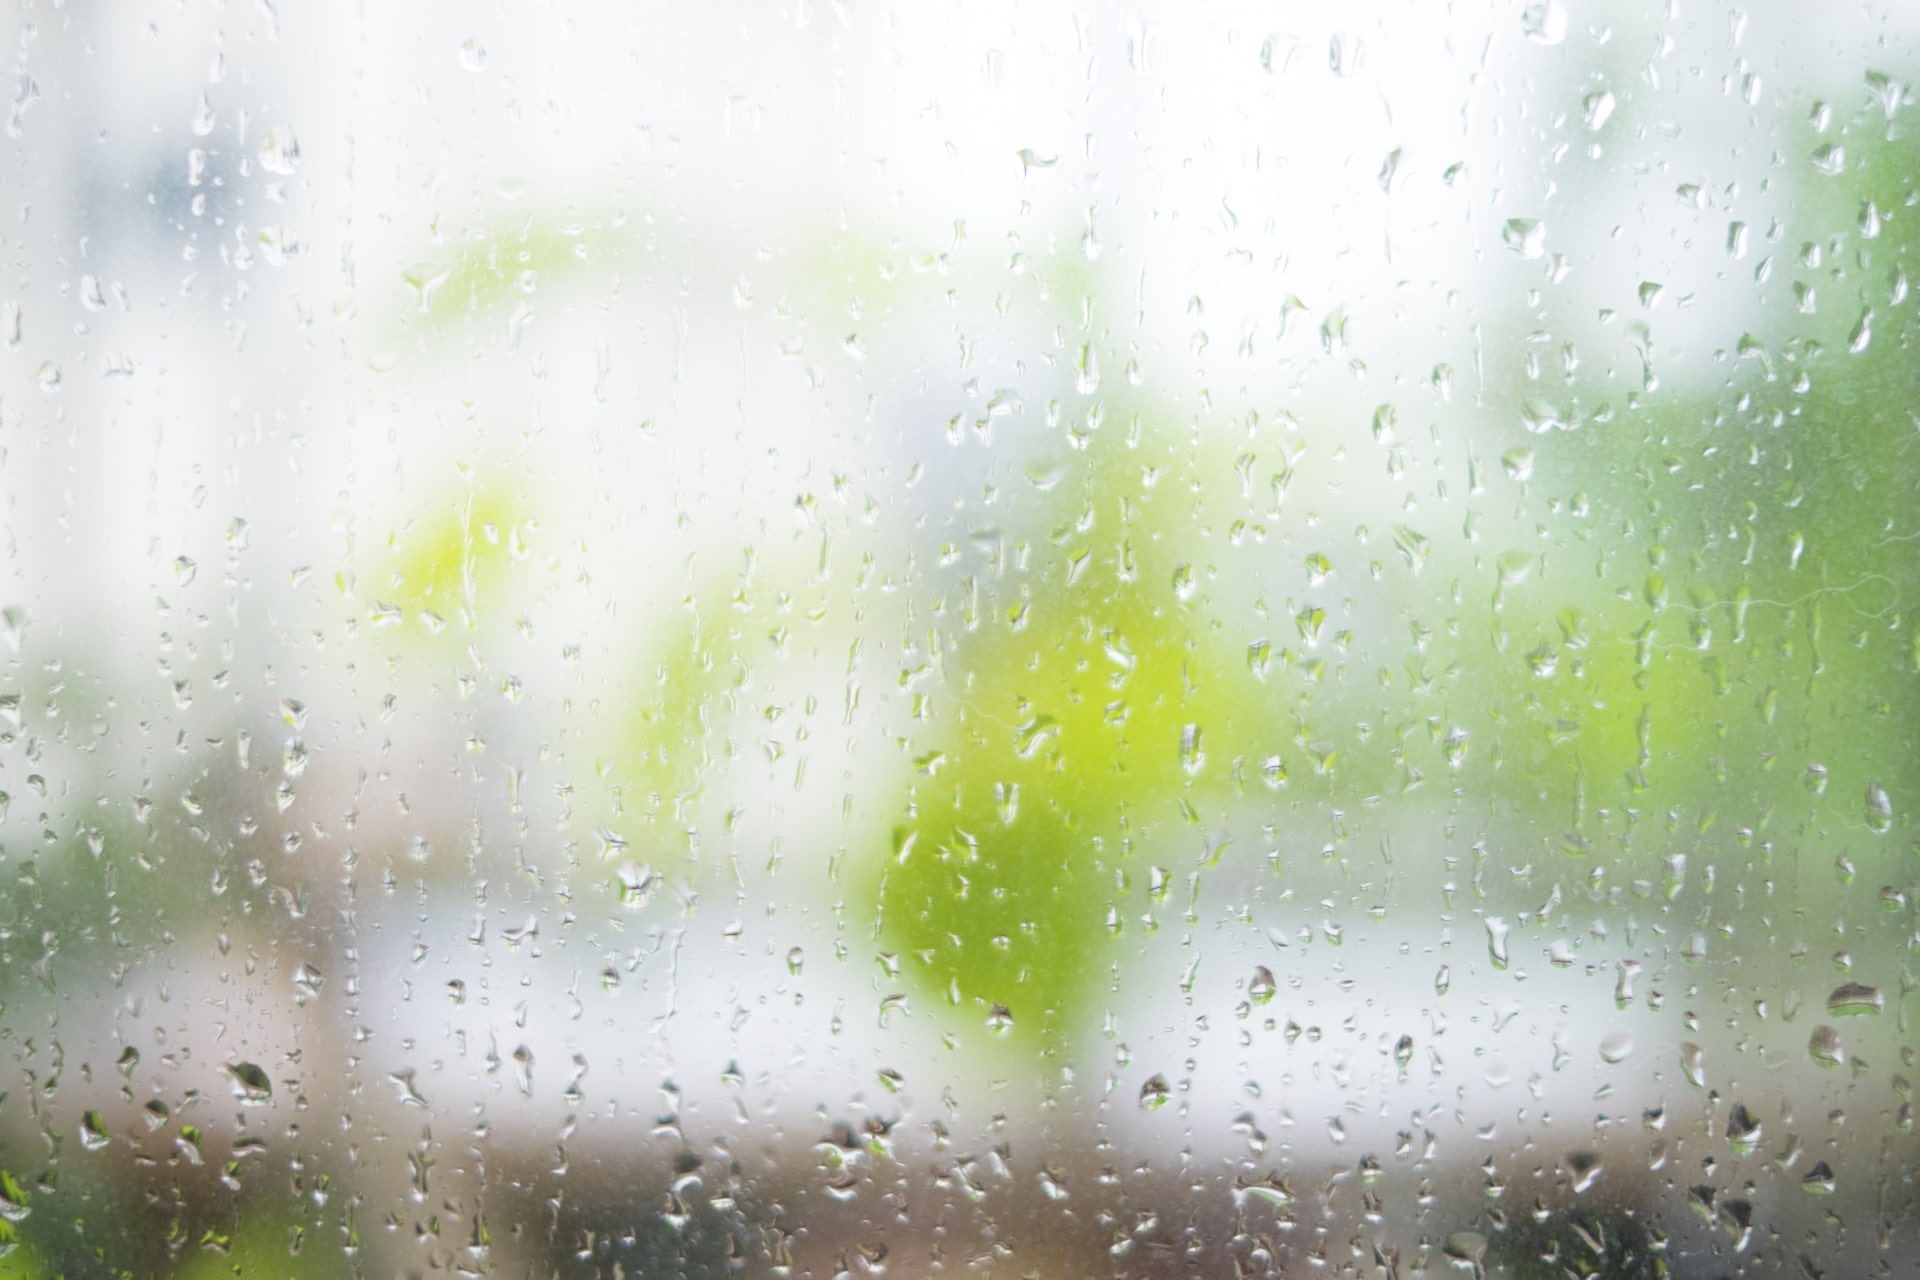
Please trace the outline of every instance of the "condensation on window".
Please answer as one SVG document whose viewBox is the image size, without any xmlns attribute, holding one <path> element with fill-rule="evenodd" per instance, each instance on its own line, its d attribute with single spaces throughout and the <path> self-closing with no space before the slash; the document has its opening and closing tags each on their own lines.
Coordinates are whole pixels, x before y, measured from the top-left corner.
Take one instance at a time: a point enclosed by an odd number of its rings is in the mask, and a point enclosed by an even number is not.
<svg viewBox="0 0 1920 1280">
<path fill-rule="evenodd" d="M 0 1276 L 1429 1277 L 1897 1276 L 1920 1256 L 1913 1101 L 1920 938 L 1920 311 L 1920 8 L 1757 3 L 869 4 L 22 2 L 0 20 L 11 56 L 0 198 Z"/>
</svg>

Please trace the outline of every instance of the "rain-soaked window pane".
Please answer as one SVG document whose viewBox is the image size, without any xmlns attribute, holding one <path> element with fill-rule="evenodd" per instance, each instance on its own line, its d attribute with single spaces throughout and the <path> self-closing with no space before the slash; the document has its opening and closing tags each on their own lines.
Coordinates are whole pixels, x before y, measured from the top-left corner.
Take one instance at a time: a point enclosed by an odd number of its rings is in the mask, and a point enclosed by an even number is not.
<svg viewBox="0 0 1920 1280">
<path fill-rule="evenodd" d="M 1867 1277 L 1915 1275 L 1920 920 L 1920 8 L 1910 3 L 867 3 L 21 1 L 9 10 L 0 258 L 0 1277 L 1352 1277 Z"/>
</svg>

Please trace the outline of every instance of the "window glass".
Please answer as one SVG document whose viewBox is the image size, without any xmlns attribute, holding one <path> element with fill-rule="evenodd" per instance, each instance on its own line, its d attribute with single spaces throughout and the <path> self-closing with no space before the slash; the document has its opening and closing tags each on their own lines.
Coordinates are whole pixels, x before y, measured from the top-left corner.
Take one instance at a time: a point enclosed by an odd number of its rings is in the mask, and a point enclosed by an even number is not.
<svg viewBox="0 0 1920 1280">
<path fill-rule="evenodd" d="M 1913 1105 L 1920 773 L 1920 161 L 1914 5 L 1456 4 L 432 3 L 22 2 L 1 18 L 11 52 L 0 258 L 0 1276 L 1797 1276 L 1905 1275 L 1920 1254 Z"/>
</svg>

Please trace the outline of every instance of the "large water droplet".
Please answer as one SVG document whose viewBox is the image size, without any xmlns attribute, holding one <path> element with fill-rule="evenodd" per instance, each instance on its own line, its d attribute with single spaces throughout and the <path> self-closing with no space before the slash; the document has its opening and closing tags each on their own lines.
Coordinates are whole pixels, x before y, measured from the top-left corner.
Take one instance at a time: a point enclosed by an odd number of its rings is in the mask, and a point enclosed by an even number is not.
<svg viewBox="0 0 1920 1280">
<path fill-rule="evenodd" d="M 1484 920 L 1488 936 L 1488 950 L 1490 958 L 1496 969 L 1505 970 L 1509 963 L 1508 940 L 1511 925 L 1505 918 L 1497 916 L 1489 916 Z"/>
<path fill-rule="evenodd" d="M 271 1100 L 272 1088 L 270 1079 L 262 1068 L 250 1061 L 227 1065 L 226 1069 L 234 1085 L 236 1096 L 247 1106 L 263 1106 Z"/>
<path fill-rule="evenodd" d="M 1890 796 L 1881 783 L 1876 780 L 1868 783 L 1864 795 L 1864 809 L 1866 822 L 1871 829 L 1882 834 L 1891 828 L 1893 812 Z"/>
<path fill-rule="evenodd" d="M 1762 1134 L 1762 1124 L 1743 1103 L 1736 1103 L 1729 1114 L 1726 1127 L 1726 1135 L 1731 1146 L 1739 1154 L 1750 1154 L 1758 1145 Z"/>
<path fill-rule="evenodd" d="M 1449 1235 L 1443 1245 L 1443 1253 L 1448 1260 L 1458 1267 L 1472 1270 L 1476 1276 L 1484 1274 L 1484 1265 L 1489 1243 L 1487 1237 L 1476 1232 L 1462 1231 Z"/>
<path fill-rule="evenodd" d="M 1884 997 L 1879 988 L 1870 985 L 1850 982 L 1835 988 L 1830 994 L 1827 1001 L 1827 1010 L 1831 1016 L 1840 1017 L 1880 1014 L 1884 1007 Z"/>
<path fill-rule="evenodd" d="M 1809 1053 L 1815 1063 L 1824 1068 L 1833 1068 L 1843 1065 L 1848 1059 L 1836 1028 L 1823 1024 L 1815 1027 L 1809 1038 Z"/>
<path fill-rule="evenodd" d="M 1704 1087 L 1705 1082 L 1704 1063 L 1704 1049 L 1694 1042 L 1683 1042 L 1680 1046 L 1680 1055 L 1682 1071 L 1689 1084 L 1695 1087 Z"/>
<path fill-rule="evenodd" d="M 1266 966 L 1257 966 L 1248 985 L 1248 995 L 1254 1001 L 1261 1004 L 1268 1003 L 1274 996 L 1276 989 L 1275 977 Z"/>
</svg>

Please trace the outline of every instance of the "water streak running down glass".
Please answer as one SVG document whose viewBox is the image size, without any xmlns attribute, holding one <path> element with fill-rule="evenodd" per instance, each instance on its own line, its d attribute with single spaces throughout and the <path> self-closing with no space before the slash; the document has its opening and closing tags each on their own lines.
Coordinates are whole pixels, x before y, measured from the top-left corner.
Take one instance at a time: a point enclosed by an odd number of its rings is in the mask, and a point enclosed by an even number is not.
<svg viewBox="0 0 1920 1280">
<path fill-rule="evenodd" d="M 1914 1096 L 1920 956 L 1920 7 L 1597 3 L 1103 5 L 134 3 L 21 2 L 12 12 L 0 279 L 0 1276 L 786 1276 L 1899 1277 L 1920 1259 Z"/>
</svg>

